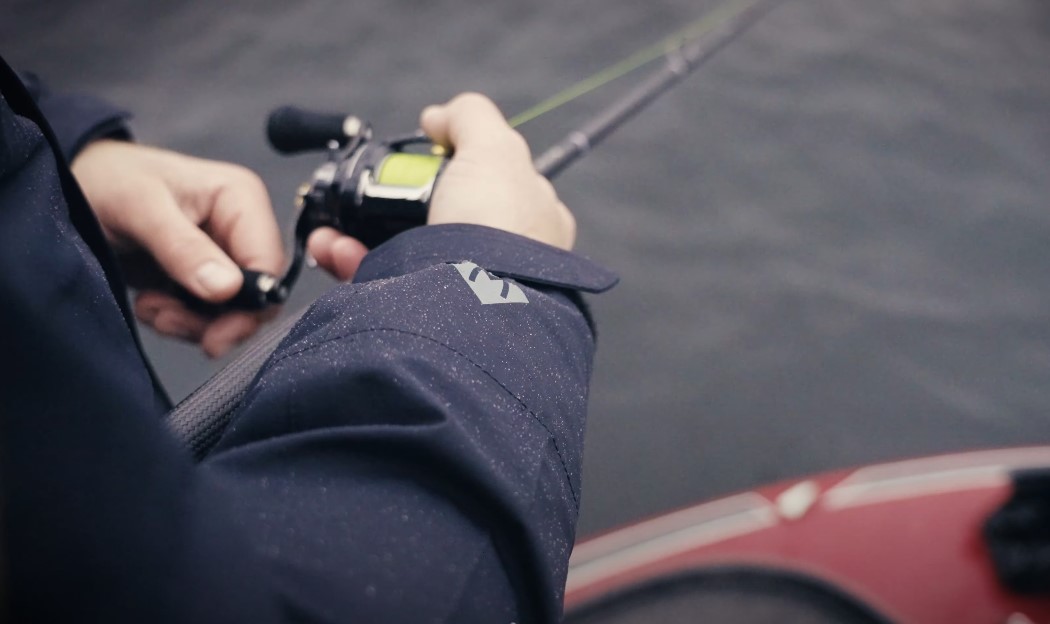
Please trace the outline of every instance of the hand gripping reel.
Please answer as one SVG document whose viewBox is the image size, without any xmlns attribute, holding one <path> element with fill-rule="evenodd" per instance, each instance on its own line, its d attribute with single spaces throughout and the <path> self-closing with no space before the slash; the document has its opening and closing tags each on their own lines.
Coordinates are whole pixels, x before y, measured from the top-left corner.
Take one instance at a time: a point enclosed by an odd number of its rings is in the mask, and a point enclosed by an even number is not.
<svg viewBox="0 0 1050 624">
<path fill-rule="evenodd" d="M 245 278 L 241 291 L 223 307 L 258 309 L 285 302 L 305 262 L 307 238 L 316 228 L 328 226 L 354 237 L 371 249 L 403 231 L 426 223 L 430 199 L 437 179 L 448 160 L 442 147 L 435 145 L 421 132 L 385 140 L 374 140 L 370 125 L 354 116 L 321 113 L 285 106 L 272 112 L 267 123 L 267 136 L 275 150 L 284 154 L 327 150 L 327 159 L 297 191 L 295 202 L 297 212 L 292 261 L 282 278 L 242 268 Z"/>
</svg>

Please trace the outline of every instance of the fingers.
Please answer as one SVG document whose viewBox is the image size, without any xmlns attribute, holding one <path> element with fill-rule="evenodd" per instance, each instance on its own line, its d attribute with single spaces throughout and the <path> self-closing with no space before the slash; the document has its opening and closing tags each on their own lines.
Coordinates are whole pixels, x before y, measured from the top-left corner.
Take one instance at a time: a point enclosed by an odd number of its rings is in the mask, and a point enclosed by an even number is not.
<svg viewBox="0 0 1050 624">
<path fill-rule="evenodd" d="M 186 217 L 169 191 L 161 185 L 144 185 L 138 189 L 138 210 L 124 210 L 119 218 L 122 231 L 145 247 L 165 272 L 193 295 L 208 302 L 217 303 L 232 297 L 240 287 L 243 279 L 237 266 L 208 235 Z"/>
<path fill-rule="evenodd" d="M 283 247 L 267 191 L 258 176 L 237 165 L 196 158 L 161 149 L 118 141 L 98 140 L 83 149 L 72 164 L 74 174 L 110 241 L 123 251 L 125 260 L 144 250 L 168 278 L 202 301 L 220 304 L 235 295 L 243 283 L 240 267 L 279 275 L 284 269 Z M 207 318 L 171 295 L 155 291 L 145 291 L 136 302 L 136 313 L 143 321 L 165 335 L 202 343 L 204 350 L 213 357 L 221 354 L 255 331 L 260 323 L 275 314 L 275 308 L 259 312 L 229 311 Z M 162 286 L 157 280 L 135 282 L 146 289 Z"/>
<path fill-rule="evenodd" d="M 143 291 L 136 297 L 134 309 L 137 318 L 160 334 L 172 338 L 200 344 L 205 353 L 212 358 L 220 357 L 252 335 L 263 322 L 276 314 L 276 308 L 272 308 L 264 314 L 241 311 L 231 311 L 213 318 L 203 316 L 187 308 L 181 300 L 166 293 L 155 291 Z"/>
<path fill-rule="evenodd" d="M 195 197 L 200 212 L 207 216 L 200 227 L 195 224 L 184 206 L 164 205 L 165 200 L 158 198 L 153 209 L 148 209 L 127 226 L 135 239 L 142 242 L 167 274 L 196 297 L 212 303 L 222 303 L 237 293 L 243 280 L 239 265 L 280 275 L 284 261 L 280 236 L 265 188 L 255 175 L 235 167 L 215 164 L 212 171 L 220 176 L 208 193 L 197 187 L 180 186 L 180 180 L 168 180 L 167 197 Z M 136 311 L 141 319 L 162 335 L 198 343 L 209 357 L 219 357 L 256 332 L 264 319 L 276 313 L 276 308 L 263 313 L 229 310 L 217 316 L 204 316 L 188 308 L 184 302 L 163 293 L 146 291 L 142 293 Z M 194 187 L 197 195 L 189 194 Z M 155 232 L 166 232 L 162 237 Z"/>
<path fill-rule="evenodd" d="M 136 297 L 134 309 L 137 318 L 163 335 L 197 343 L 205 331 L 208 321 L 203 317 L 188 310 L 182 302 L 173 296 L 156 291 L 144 291 Z"/>
<path fill-rule="evenodd" d="M 354 238 L 343 235 L 335 229 L 327 227 L 323 227 L 316 230 L 310 235 L 307 246 L 308 252 L 316 261 L 319 265 L 341 281 L 347 281 L 353 278 L 362 260 L 368 251 L 364 245 Z"/>
<path fill-rule="evenodd" d="M 424 110 L 420 119 L 421 128 L 437 143 L 454 148 L 459 155 L 466 156 L 475 151 L 499 151 L 501 158 L 530 159 L 528 145 L 520 134 L 509 126 L 496 105 L 488 98 L 476 93 L 466 93 L 457 96 L 443 106 L 431 106 Z"/>
<path fill-rule="evenodd" d="M 283 270 L 285 261 L 280 232 L 265 185 L 258 176 L 249 170 L 238 166 L 222 164 L 215 168 L 216 183 L 210 213 L 203 226 L 240 266 L 277 275 Z"/>
<path fill-rule="evenodd" d="M 255 333 L 261 325 L 262 321 L 259 316 L 248 312 L 229 312 L 217 318 L 207 326 L 200 339 L 201 347 L 208 356 L 214 358 L 220 357 Z"/>
<path fill-rule="evenodd" d="M 211 218 L 213 198 L 221 196 L 213 181 L 223 165 L 153 148 L 119 141 L 99 140 L 86 147 L 73 162 L 73 172 L 109 238 L 125 250 L 146 249 L 169 276 L 197 297 L 210 302 L 219 302 L 233 295 L 241 285 L 242 277 L 234 262 L 197 226 Z"/>
</svg>

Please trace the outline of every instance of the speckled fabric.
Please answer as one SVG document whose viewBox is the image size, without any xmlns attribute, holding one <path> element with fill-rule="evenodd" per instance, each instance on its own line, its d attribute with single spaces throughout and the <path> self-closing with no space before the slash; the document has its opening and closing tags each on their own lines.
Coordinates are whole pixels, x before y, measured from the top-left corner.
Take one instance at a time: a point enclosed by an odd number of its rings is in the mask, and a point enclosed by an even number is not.
<svg viewBox="0 0 1050 624">
<path fill-rule="evenodd" d="M 605 290 L 615 283 L 614 275 L 582 258 L 505 232 L 476 226 L 452 225 L 410 230 L 368 255 L 355 284 L 340 286 L 318 301 L 273 355 L 206 464 L 236 486 L 233 499 L 260 539 L 259 548 L 290 571 L 283 578 L 285 592 L 307 604 L 321 583 L 334 589 L 320 602 L 329 613 L 357 612 L 379 619 L 389 613 L 457 613 L 456 618 L 436 617 L 434 621 L 456 621 L 468 614 L 489 621 L 557 621 L 579 505 L 584 426 L 594 341 L 589 325 L 567 289 Z M 528 303 L 483 305 L 453 264 L 464 260 L 491 270 L 491 280 L 513 275 Z M 369 521 L 386 506 L 390 484 L 394 484 L 403 514 L 376 534 Z M 509 606 L 497 602 L 508 594 L 516 597 Z"/>
<path fill-rule="evenodd" d="M 134 622 L 279 621 L 285 616 L 268 585 L 270 575 L 236 525 L 221 490 L 202 473 L 161 425 L 160 417 L 168 407 L 156 392 L 130 323 L 122 284 L 92 214 L 62 159 L 59 144 L 15 74 L 0 60 L 0 351 L 4 367 L 0 389 L 0 610 L 1 622 Z"/>
</svg>

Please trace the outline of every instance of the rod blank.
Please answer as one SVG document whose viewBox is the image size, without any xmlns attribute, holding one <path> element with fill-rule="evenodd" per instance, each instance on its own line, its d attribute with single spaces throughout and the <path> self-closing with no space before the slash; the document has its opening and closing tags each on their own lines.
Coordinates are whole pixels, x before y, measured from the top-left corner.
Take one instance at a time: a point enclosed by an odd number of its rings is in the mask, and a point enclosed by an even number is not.
<svg viewBox="0 0 1050 624">
<path fill-rule="evenodd" d="M 723 21 L 715 28 L 669 52 L 663 67 L 594 117 L 585 125 L 569 134 L 534 160 L 534 166 L 541 175 L 551 179 L 603 141 L 610 134 L 664 93 L 681 81 L 745 31 L 782 0 L 757 0 L 749 6 Z"/>
</svg>

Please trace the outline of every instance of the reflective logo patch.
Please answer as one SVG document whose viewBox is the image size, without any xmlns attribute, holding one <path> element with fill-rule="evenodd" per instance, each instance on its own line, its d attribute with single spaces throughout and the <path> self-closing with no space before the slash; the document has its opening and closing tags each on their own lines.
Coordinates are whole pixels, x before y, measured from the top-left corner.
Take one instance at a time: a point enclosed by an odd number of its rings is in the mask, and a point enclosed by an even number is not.
<svg viewBox="0 0 1050 624">
<path fill-rule="evenodd" d="M 463 278 L 482 304 L 494 304 L 517 303 L 527 304 L 528 300 L 521 288 L 507 280 L 503 280 L 493 276 L 474 263 L 467 261 L 453 265 Z"/>
</svg>

